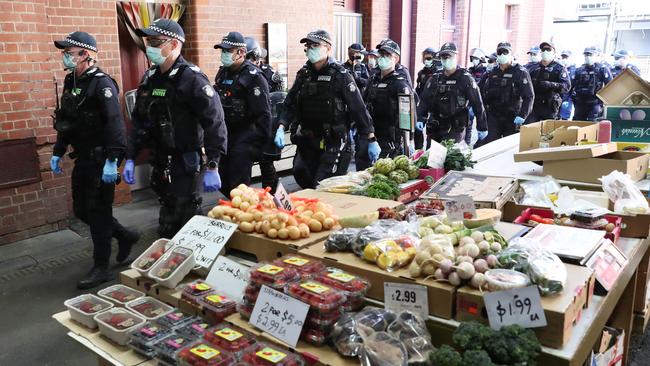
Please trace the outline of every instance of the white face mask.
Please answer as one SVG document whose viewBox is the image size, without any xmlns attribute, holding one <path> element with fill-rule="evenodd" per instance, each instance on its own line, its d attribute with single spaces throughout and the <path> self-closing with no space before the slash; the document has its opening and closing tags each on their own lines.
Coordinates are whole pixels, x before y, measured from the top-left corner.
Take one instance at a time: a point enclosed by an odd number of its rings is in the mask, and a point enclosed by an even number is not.
<svg viewBox="0 0 650 366">
<path fill-rule="evenodd" d="M 496 64 L 497 63 L 489 63 L 486 65 L 487 71 L 489 71 L 493 70 Z"/>
<path fill-rule="evenodd" d="M 500 64 L 507 64 L 511 62 L 512 60 L 512 55 L 508 54 L 504 54 L 502 55 L 498 55 L 497 58 L 497 62 Z"/>
<path fill-rule="evenodd" d="M 540 62 L 542 58 L 540 55 L 536 54 L 530 56 L 530 61 L 533 62 Z"/>
<path fill-rule="evenodd" d="M 475 58 L 473 60 L 472 58 L 472 63 L 474 66 L 478 66 L 480 64 L 480 60 Z"/>
<path fill-rule="evenodd" d="M 552 51 L 542 51 L 542 53 L 541 57 L 543 61 L 550 61 L 554 60 L 555 56 L 555 53 Z"/>
<path fill-rule="evenodd" d="M 594 56 L 586 56 L 586 55 L 584 56 L 585 64 L 589 65 L 593 65 L 595 61 L 594 58 L 595 60 Z"/>
<path fill-rule="evenodd" d="M 375 68 L 377 66 L 377 62 L 376 59 L 372 58 L 374 59 L 369 59 L 368 62 L 368 66 L 371 68 Z"/>
<path fill-rule="evenodd" d="M 443 69 L 447 70 L 448 71 L 456 69 L 457 65 L 457 61 L 455 56 L 446 59 L 442 59 L 441 61 Z"/>
</svg>

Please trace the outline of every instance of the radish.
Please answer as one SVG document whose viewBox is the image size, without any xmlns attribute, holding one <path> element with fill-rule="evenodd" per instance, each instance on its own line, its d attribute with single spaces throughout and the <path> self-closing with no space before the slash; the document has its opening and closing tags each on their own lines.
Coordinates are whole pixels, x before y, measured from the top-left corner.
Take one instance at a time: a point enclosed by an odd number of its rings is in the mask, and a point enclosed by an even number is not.
<svg viewBox="0 0 650 366">
<path fill-rule="evenodd" d="M 480 254 L 480 250 L 478 246 L 477 245 L 472 243 L 473 244 L 466 244 L 466 245 L 462 247 L 461 252 L 462 255 L 469 256 L 473 258 L 475 258 Z"/>
<path fill-rule="evenodd" d="M 486 260 L 490 268 L 496 268 L 498 265 L 498 260 L 496 256 L 492 254 L 486 257 Z"/>
<path fill-rule="evenodd" d="M 459 244 L 461 247 L 469 244 L 474 244 L 476 243 L 474 239 L 472 237 L 466 236 L 468 237 L 462 237 L 459 242 Z"/>
<path fill-rule="evenodd" d="M 435 279 L 439 281 L 447 279 L 445 277 L 445 275 L 439 267 L 434 273 L 434 275 Z"/>
<path fill-rule="evenodd" d="M 429 253 L 425 251 L 419 251 L 415 257 L 415 262 L 419 265 L 421 265 L 426 261 L 431 259 L 431 257 Z"/>
<path fill-rule="evenodd" d="M 457 258 L 457 264 L 459 264 L 463 262 L 472 263 L 474 262 L 473 258 L 469 256 L 460 256 L 458 257 Z"/>
<path fill-rule="evenodd" d="M 490 243 L 489 243 L 486 241 L 480 241 L 477 245 L 479 248 L 481 253 L 485 254 L 486 253 L 490 250 Z"/>
<path fill-rule="evenodd" d="M 484 236 L 482 232 L 478 231 L 476 231 L 471 234 L 471 238 L 477 243 L 478 243 L 484 240 Z"/>
<path fill-rule="evenodd" d="M 430 276 L 434 274 L 436 268 L 433 263 L 429 262 L 424 262 L 422 265 L 421 270 L 422 274 L 423 274 L 426 276 Z"/>
<path fill-rule="evenodd" d="M 459 278 L 463 280 L 469 280 L 476 272 L 473 263 L 463 262 L 454 268 L 456 268 L 456 273 L 458 273 Z"/>
<path fill-rule="evenodd" d="M 439 268 L 442 272 L 442 273 L 446 275 L 448 274 L 452 271 L 453 263 L 450 259 L 445 259 L 439 263 Z"/>
<path fill-rule="evenodd" d="M 502 248 L 501 244 L 498 243 L 498 242 L 494 242 L 490 244 L 490 249 L 495 252 L 500 252 Z"/>
<path fill-rule="evenodd" d="M 429 252 L 431 255 L 440 254 L 443 252 L 442 247 L 438 244 L 434 244 L 436 243 L 430 245 Z"/>
<path fill-rule="evenodd" d="M 458 273 L 457 272 L 453 272 L 449 274 L 448 279 L 449 283 L 454 286 L 460 286 L 461 284 L 461 279 Z"/>
<path fill-rule="evenodd" d="M 476 271 L 477 272 L 482 273 L 486 272 L 489 268 L 487 261 L 484 259 L 476 259 L 474 262 L 474 267 Z"/>
<path fill-rule="evenodd" d="M 482 273 L 477 273 L 473 275 L 470 281 L 470 286 L 477 289 L 481 290 L 486 284 L 486 279 L 484 274 Z"/>
</svg>

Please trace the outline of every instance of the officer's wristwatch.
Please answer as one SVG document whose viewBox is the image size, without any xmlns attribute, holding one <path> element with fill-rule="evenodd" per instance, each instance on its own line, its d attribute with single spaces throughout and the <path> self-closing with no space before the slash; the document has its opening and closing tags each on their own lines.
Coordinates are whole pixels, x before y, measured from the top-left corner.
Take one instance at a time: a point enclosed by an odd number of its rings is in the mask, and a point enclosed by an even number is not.
<svg viewBox="0 0 650 366">
<path fill-rule="evenodd" d="M 213 170 L 217 169 L 218 165 L 216 161 L 210 160 L 206 165 L 207 169 Z"/>
</svg>

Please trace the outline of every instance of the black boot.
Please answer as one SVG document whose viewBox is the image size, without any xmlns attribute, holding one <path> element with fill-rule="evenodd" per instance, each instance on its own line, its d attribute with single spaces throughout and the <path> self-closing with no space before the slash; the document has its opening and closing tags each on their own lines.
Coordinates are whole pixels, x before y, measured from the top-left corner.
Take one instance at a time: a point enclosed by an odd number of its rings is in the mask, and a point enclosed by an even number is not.
<svg viewBox="0 0 650 366">
<path fill-rule="evenodd" d="M 108 268 L 108 266 L 101 266 L 95 265 L 90 271 L 85 278 L 82 279 L 78 282 L 77 287 L 80 290 L 84 290 L 92 288 L 97 286 L 103 283 L 111 281 L 113 278 L 112 272 Z"/>
<path fill-rule="evenodd" d="M 123 227 L 115 231 L 114 236 L 118 241 L 118 252 L 116 256 L 116 260 L 118 263 L 122 263 L 127 260 L 131 252 L 131 249 L 134 244 L 137 243 L 140 237 L 140 233 L 136 231 L 130 231 Z"/>
</svg>

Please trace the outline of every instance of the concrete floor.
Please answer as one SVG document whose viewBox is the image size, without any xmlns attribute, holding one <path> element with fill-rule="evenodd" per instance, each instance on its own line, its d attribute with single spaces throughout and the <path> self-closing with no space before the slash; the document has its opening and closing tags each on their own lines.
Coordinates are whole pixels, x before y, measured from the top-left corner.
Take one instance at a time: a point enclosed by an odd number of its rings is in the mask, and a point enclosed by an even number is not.
<svg viewBox="0 0 650 366">
<path fill-rule="evenodd" d="M 92 248 L 85 225 L 73 222 L 69 229 L 0 247 L 0 330 L 0 365 L 23 366 L 85 366 L 97 364 L 96 356 L 66 335 L 66 330 L 50 316 L 65 309 L 62 302 L 83 292 L 76 290 L 76 281 L 86 273 L 92 264 Z M 157 224 L 158 202 L 150 191 L 136 192 L 133 203 L 114 209 L 115 215 L 124 225 L 137 228 L 143 232 L 143 238 L 134 249 L 134 255 L 138 254 L 156 238 L 155 230 Z M 642 336 L 633 336 L 630 366 L 650 366 L 650 337 L 649 332 Z M 288 177 L 283 179 L 283 183 L 289 192 L 299 189 L 293 180 Z M 205 207 L 211 206 L 219 197 L 218 193 L 204 196 Z M 124 269 L 115 267 L 114 271 L 117 282 L 119 272 Z"/>
</svg>

